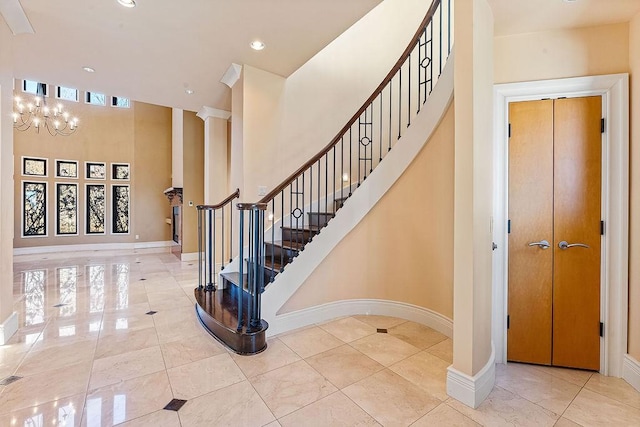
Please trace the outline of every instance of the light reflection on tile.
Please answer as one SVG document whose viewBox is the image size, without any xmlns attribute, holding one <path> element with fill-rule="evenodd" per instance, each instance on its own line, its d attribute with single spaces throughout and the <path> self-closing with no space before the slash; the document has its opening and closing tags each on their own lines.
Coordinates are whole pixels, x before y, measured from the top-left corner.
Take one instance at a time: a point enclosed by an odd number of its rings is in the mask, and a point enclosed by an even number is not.
<svg viewBox="0 0 640 427">
<path fill-rule="evenodd" d="M 569 402 L 563 391 L 575 386 L 583 388 L 558 421 L 557 426 L 613 424 L 636 420 L 640 395 L 621 380 L 581 371 L 542 367 L 527 367 L 527 376 L 516 369 L 499 371 L 499 380 L 516 393 L 497 387 L 483 406 L 473 411 L 445 395 L 446 368 L 452 359 L 452 341 L 433 330 L 406 320 L 382 316 L 346 316 L 270 338 L 268 350 L 256 356 L 238 356 L 229 352 L 206 333 L 194 315 L 192 288 L 197 284 L 197 265 L 182 262 L 166 250 L 147 249 L 132 251 L 110 251 L 19 256 L 15 258 L 13 307 L 19 314 L 20 329 L 7 345 L 0 347 L 0 377 L 14 375 L 20 368 L 28 376 L 0 389 L 0 426 L 10 425 L 13 416 L 20 427 L 26 422 L 61 423 L 65 416 L 68 423 L 88 425 L 160 426 L 217 425 L 210 420 L 222 420 L 224 424 L 311 425 L 315 422 L 335 425 L 365 423 L 376 417 L 381 424 L 392 425 L 416 421 L 416 425 L 475 425 L 472 418 L 485 424 L 551 425 L 559 415 L 544 410 L 543 406 L 560 412 Z M 160 409 L 178 392 L 193 398 L 177 413 Z M 368 368 L 359 349 L 392 365 L 384 370 L 376 361 Z M 64 401 L 77 398 L 76 413 L 70 418 L 70 408 Z M 231 374 L 223 384 L 217 372 L 226 368 Z M 256 417 L 245 417 L 248 408 L 259 410 Z M 353 406 L 349 393 L 367 410 Z M 376 327 L 388 329 L 389 334 L 375 334 Z M 266 401 L 282 421 L 275 421 Z M 168 370 L 178 388 L 172 391 Z M 211 393 L 207 390 L 239 381 Z M 301 359 L 285 342 L 306 357 Z M 144 314 L 151 310 L 159 311 L 153 317 Z M 311 343 L 295 339 L 306 336 Z"/>
</svg>

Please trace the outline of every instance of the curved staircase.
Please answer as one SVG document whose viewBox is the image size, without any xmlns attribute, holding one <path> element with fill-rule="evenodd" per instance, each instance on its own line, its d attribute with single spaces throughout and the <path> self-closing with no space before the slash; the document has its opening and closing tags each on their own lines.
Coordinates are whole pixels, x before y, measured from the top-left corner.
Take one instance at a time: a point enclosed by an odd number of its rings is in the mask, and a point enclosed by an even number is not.
<svg viewBox="0 0 640 427">
<path fill-rule="evenodd" d="M 197 316 L 203 325 L 214 337 L 239 354 L 256 354 L 266 349 L 266 331 L 269 325 L 261 317 L 261 296 L 268 284 L 275 281 L 315 237 L 319 235 L 349 198 L 368 178 L 400 139 L 425 104 L 441 74 L 451 51 L 451 1 L 433 0 L 419 28 L 393 68 L 370 97 L 329 144 L 257 203 L 239 203 L 234 210 L 233 201 L 240 196 L 238 190 L 218 205 L 198 206 L 200 280 L 195 292 Z"/>
</svg>

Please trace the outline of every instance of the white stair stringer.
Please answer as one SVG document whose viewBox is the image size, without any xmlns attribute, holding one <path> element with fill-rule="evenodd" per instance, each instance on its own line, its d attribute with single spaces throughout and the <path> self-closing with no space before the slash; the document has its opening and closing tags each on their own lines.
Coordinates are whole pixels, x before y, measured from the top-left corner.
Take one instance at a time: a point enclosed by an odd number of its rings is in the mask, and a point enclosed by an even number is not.
<svg viewBox="0 0 640 427">
<path fill-rule="evenodd" d="M 262 295 L 262 318 L 270 324 L 267 335 L 273 335 L 321 321 L 316 316 L 308 317 L 306 324 L 304 316 L 296 316 L 296 324 L 286 321 L 292 316 L 278 315 L 278 312 L 329 254 L 360 222 L 401 176 L 434 133 L 453 99 L 454 52 L 452 51 L 435 87 L 418 115 L 413 119 L 410 127 L 406 130 L 401 139 L 353 194 L 326 227 L 306 245 L 293 262 L 287 265 L 284 271 L 276 276 L 274 281 L 267 287 Z"/>
</svg>

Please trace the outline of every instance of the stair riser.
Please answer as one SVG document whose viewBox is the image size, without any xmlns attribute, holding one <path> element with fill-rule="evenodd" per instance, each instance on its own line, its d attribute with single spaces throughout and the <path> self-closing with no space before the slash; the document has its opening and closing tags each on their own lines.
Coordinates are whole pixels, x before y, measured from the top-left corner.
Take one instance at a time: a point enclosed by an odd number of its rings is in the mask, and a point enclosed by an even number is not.
<svg viewBox="0 0 640 427">
<path fill-rule="evenodd" d="M 306 230 L 299 230 L 286 228 L 282 228 L 282 241 L 301 242 L 309 242 L 317 233 L 316 231 Z"/>
<path fill-rule="evenodd" d="M 320 227 L 321 228 L 327 225 L 328 221 L 331 219 L 333 214 L 317 213 L 308 213 L 309 225 L 312 226 Z"/>
<path fill-rule="evenodd" d="M 282 258 L 282 264 L 286 264 L 298 254 L 298 251 L 293 249 L 284 248 L 280 246 L 267 243 L 265 245 L 265 258 L 269 259 L 273 256 L 276 261 L 280 261 Z"/>
</svg>

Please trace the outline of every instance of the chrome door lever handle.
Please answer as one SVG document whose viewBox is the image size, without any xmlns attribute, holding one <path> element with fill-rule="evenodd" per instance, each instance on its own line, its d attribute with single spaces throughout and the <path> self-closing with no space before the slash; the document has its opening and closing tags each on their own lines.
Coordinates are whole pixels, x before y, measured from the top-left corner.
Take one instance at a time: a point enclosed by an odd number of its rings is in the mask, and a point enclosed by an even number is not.
<svg viewBox="0 0 640 427">
<path fill-rule="evenodd" d="M 560 249 L 566 250 L 567 249 L 573 247 L 579 247 L 590 248 L 590 246 L 586 244 L 580 243 L 569 244 L 569 243 L 565 241 L 561 241 L 558 245 Z"/>
<path fill-rule="evenodd" d="M 549 242 L 545 240 L 542 240 L 538 242 L 532 242 L 527 245 L 530 246 L 538 246 L 542 249 L 548 249 L 550 246 Z"/>
</svg>

